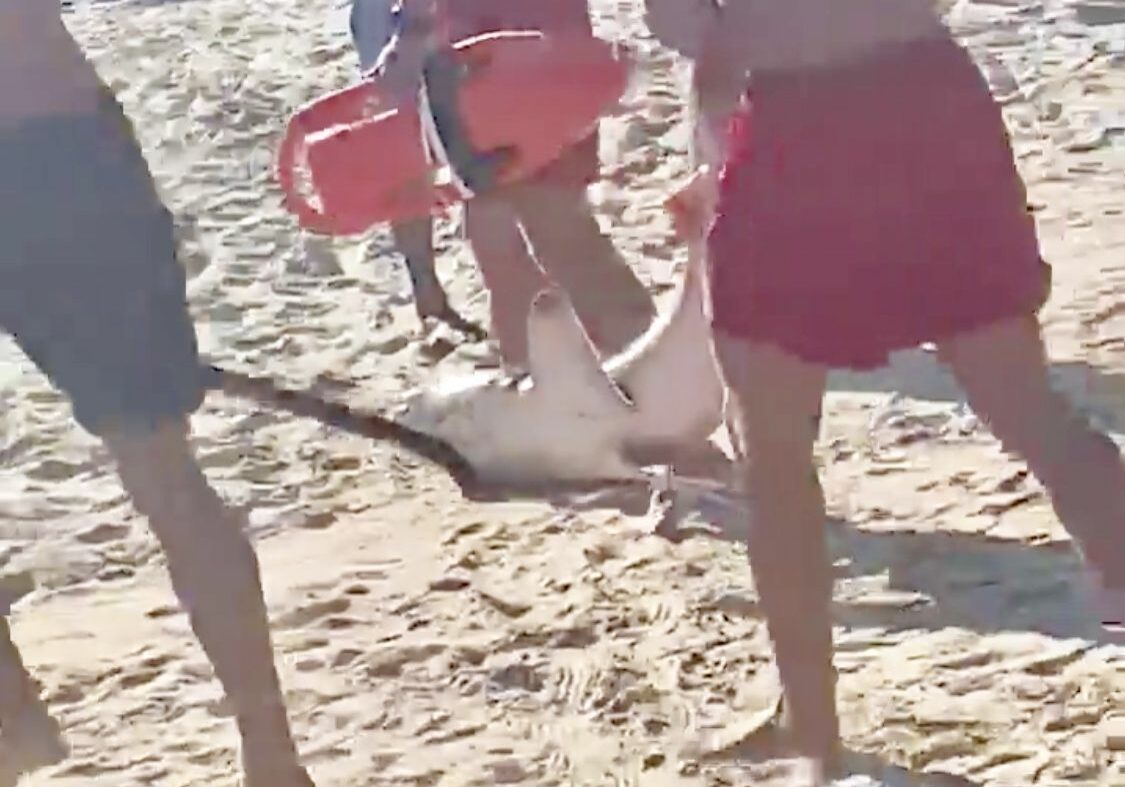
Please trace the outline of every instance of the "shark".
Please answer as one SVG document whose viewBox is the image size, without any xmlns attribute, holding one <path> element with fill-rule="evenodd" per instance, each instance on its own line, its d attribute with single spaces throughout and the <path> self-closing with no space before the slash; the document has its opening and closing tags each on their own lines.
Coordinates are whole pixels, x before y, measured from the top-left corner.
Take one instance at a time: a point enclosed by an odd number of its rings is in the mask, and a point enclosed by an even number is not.
<svg viewBox="0 0 1125 787">
<path fill-rule="evenodd" d="M 449 444 L 465 458 L 481 478 L 500 483 L 585 482 L 644 480 L 647 467 L 664 462 L 645 461 L 646 457 L 670 457 L 705 443 L 724 422 L 725 390 L 712 349 L 710 323 L 706 307 L 705 243 L 701 223 L 688 236 L 688 261 L 670 309 L 656 318 L 647 331 L 620 353 L 603 360 L 587 334 L 564 290 L 548 287 L 534 299 L 527 321 L 529 356 L 526 372 L 483 371 L 440 381 L 409 396 L 396 414 L 397 422 Z M 708 185 L 698 176 L 667 202 L 670 211 L 685 202 L 699 204 Z"/>
</svg>

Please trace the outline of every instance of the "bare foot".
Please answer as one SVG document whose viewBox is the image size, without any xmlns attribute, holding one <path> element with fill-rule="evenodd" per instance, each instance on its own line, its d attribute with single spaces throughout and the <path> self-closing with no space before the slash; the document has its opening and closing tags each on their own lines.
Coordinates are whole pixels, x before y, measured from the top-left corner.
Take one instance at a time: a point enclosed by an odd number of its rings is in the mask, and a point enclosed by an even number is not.
<svg viewBox="0 0 1125 787">
<path fill-rule="evenodd" d="M 1099 618 L 1105 636 L 1111 643 L 1125 645 L 1125 589 L 1107 587 L 1098 572 L 1091 569 L 1087 572 L 1085 593 Z"/>
</svg>

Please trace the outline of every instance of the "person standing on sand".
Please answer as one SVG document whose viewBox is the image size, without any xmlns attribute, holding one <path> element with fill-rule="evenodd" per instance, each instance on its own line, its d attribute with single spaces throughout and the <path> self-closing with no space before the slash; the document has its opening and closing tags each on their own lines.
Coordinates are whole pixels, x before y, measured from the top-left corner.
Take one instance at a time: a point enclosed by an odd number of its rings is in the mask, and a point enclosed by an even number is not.
<svg viewBox="0 0 1125 787">
<path fill-rule="evenodd" d="M 201 403 L 204 393 L 195 333 L 186 303 L 185 273 L 177 261 L 170 214 L 161 203 L 128 119 L 63 24 L 58 0 L 0 0 L 0 326 L 72 402 L 76 421 L 103 440 L 138 511 L 145 515 L 166 554 L 173 587 L 231 702 L 242 741 L 242 761 L 247 787 L 312 787 L 312 781 L 299 764 L 275 667 L 256 555 L 244 531 L 244 518 L 225 506 L 196 464 L 189 443 L 189 416 Z M 21 774 L 64 759 L 67 749 L 13 643 L 5 608 L 0 619 L 0 787 L 13 787 Z"/>
<path fill-rule="evenodd" d="M 655 315 L 654 300 L 598 225 L 587 199 L 586 189 L 599 175 L 598 136 L 596 131 L 529 180 L 478 196 L 465 204 L 465 232 L 490 295 L 490 326 L 505 365 L 527 368 L 527 318 L 533 298 L 553 279 L 566 291 L 594 344 L 607 355 L 619 351 L 643 333 Z M 440 44 L 503 29 L 592 32 L 586 0 L 352 0 L 351 30 L 364 69 L 377 67 L 404 100 L 413 100 L 426 54 Z M 450 311 L 434 273 L 433 220 L 428 217 L 392 224 L 393 237 L 412 274 L 419 316 L 439 316 Z"/>
<path fill-rule="evenodd" d="M 1008 451 L 1022 456 L 1050 494 L 1055 511 L 1085 557 L 1105 631 L 1114 640 L 1125 633 L 1125 467 L 1115 442 L 1094 430 L 1051 385 L 1037 313 L 1049 295 L 1050 279 L 1000 110 L 981 72 L 924 0 L 727 0 L 721 7 L 706 0 L 646 0 L 654 34 L 695 59 L 693 77 L 701 137 L 721 151 L 708 244 L 714 349 L 730 393 L 732 431 L 750 504 L 749 553 L 784 691 L 787 742 L 813 766 L 815 784 L 864 764 L 841 746 L 829 609 L 833 582 L 823 529 L 827 511 L 812 458 L 829 367 L 870 368 L 886 363 L 890 352 L 932 341 L 963 387 L 971 405 Z"/>
</svg>

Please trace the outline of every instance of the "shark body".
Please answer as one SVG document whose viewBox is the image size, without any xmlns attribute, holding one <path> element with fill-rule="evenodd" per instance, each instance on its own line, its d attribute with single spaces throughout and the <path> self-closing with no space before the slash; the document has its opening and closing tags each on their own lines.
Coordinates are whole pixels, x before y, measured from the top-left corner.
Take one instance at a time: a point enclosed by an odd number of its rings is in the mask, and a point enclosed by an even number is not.
<svg viewBox="0 0 1125 787">
<path fill-rule="evenodd" d="M 535 299 L 528 318 L 529 370 L 522 377 L 486 371 L 440 383 L 409 398 L 398 419 L 405 425 L 446 441 L 466 458 L 481 477 L 502 482 L 583 481 L 640 479 L 644 468 L 635 458 L 641 454 L 669 456 L 681 448 L 701 445 L 723 422 L 724 391 L 712 351 L 709 321 L 705 309 L 704 241 L 700 238 L 690 243 L 688 264 L 671 310 L 657 318 L 647 331 L 620 354 L 603 361 L 582 326 L 566 295 L 559 289 L 547 289 Z"/>
</svg>

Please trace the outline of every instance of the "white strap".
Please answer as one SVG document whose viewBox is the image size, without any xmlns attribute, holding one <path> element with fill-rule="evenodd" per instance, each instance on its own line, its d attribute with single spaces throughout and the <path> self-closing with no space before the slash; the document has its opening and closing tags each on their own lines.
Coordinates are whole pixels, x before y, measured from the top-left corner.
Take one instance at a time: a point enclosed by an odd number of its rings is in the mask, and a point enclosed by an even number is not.
<svg viewBox="0 0 1125 787">
<path fill-rule="evenodd" d="M 425 77 L 423 77 L 419 91 L 418 111 L 421 122 L 424 145 L 429 163 L 441 171 L 462 199 L 470 199 L 476 195 L 461 178 L 449 159 L 447 150 L 439 134 Z"/>
</svg>

